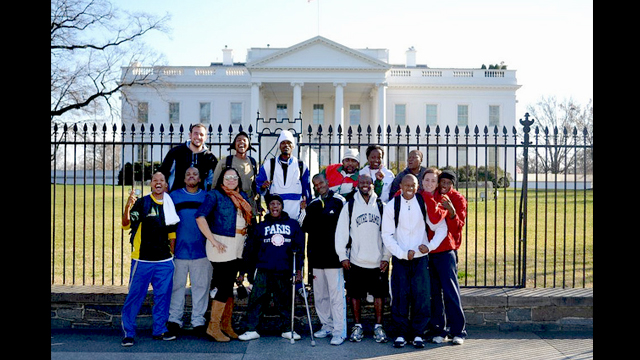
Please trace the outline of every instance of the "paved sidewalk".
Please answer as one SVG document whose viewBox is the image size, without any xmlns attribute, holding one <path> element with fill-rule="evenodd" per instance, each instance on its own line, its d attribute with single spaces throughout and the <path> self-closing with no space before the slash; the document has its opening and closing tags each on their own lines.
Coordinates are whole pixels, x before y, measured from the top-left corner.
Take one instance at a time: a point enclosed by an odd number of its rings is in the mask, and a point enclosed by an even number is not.
<svg viewBox="0 0 640 360">
<path fill-rule="evenodd" d="M 394 348 L 391 343 L 378 344 L 369 336 L 359 343 L 351 343 L 347 340 L 340 346 L 329 345 L 330 338 L 315 339 L 316 345 L 311 347 L 311 339 L 307 334 L 293 344 L 277 335 L 264 336 L 256 340 L 245 342 L 234 340 L 227 343 L 220 343 L 189 335 L 184 335 L 173 341 L 152 340 L 150 331 L 141 331 L 134 346 L 126 348 L 121 346 L 121 331 L 107 330 L 51 330 L 51 360 L 62 360 L 89 359 L 93 360 L 112 359 L 158 360 L 167 359 L 211 359 L 213 354 L 217 360 L 314 359 L 376 359 L 381 360 L 404 359 L 426 359 L 451 360 L 471 359 L 475 360 L 488 359 L 593 359 L 593 331 L 553 331 L 541 332 L 509 331 L 505 332 L 472 327 L 468 329 L 468 337 L 463 345 L 457 346 L 448 341 L 442 344 L 426 344 L 425 348 L 416 349 L 410 343 L 401 349 Z"/>
</svg>

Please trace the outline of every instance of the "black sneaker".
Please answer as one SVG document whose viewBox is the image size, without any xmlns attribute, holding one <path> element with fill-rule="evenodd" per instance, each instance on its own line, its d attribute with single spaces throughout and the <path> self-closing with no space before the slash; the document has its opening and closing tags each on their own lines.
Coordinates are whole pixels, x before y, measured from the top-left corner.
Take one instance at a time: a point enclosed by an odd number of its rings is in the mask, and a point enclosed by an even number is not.
<svg viewBox="0 0 640 360">
<path fill-rule="evenodd" d="M 402 348 L 406 344 L 406 340 L 401 336 L 400 336 L 396 338 L 393 344 L 394 347 L 397 348 Z"/>
<path fill-rule="evenodd" d="M 159 340 L 170 341 L 174 340 L 177 338 L 175 334 L 174 334 L 169 331 L 166 332 L 160 335 L 153 335 L 153 339 L 155 340 Z"/>
<path fill-rule="evenodd" d="M 124 337 L 121 343 L 122 346 L 125 347 L 129 347 L 134 345 L 134 339 L 131 337 Z"/>
</svg>

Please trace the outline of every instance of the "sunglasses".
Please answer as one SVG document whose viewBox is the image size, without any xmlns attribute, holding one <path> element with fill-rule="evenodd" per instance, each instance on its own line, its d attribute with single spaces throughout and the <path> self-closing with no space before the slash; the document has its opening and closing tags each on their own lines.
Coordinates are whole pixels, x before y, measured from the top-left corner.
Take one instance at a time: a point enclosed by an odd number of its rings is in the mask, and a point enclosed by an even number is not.
<svg viewBox="0 0 640 360">
<path fill-rule="evenodd" d="M 224 178 L 224 180 L 237 180 L 239 177 L 236 175 L 225 175 Z"/>
</svg>

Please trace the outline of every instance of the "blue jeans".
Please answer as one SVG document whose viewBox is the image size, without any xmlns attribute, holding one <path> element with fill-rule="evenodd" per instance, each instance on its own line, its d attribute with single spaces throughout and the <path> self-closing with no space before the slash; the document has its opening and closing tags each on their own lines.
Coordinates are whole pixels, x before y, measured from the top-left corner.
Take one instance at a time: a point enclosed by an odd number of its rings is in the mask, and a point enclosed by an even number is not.
<svg viewBox="0 0 640 360">
<path fill-rule="evenodd" d="M 391 309 L 392 329 L 395 336 L 402 336 L 406 339 L 412 340 L 415 336 L 423 337 L 430 319 L 430 284 L 428 264 L 428 256 L 424 256 L 410 260 L 403 260 L 392 256 L 391 285 L 392 298 Z"/>
<path fill-rule="evenodd" d="M 454 250 L 442 252 L 429 254 L 429 268 L 431 280 L 432 316 L 430 327 L 435 336 L 443 336 L 450 335 L 465 338 L 467 334 L 465 327 L 466 321 L 461 303 L 460 289 L 457 277 L 457 265 L 456 254 Z M 445 331 L 445 327 L 449 327 L 449 332 Z"/>
<path fill-rule="evenodd" d="M 166 323 L 169 317 L 169 310 L 173 281 L 174 265 L 173 260 L 157 262 L 148 262 L 132 260 L 131 267 L 129 289 L 125 302 L 122 308 L 122 325 L 125 337 L 134 337 L 136 334 L 136 318 L 145 299 L 147 294 L 149 283 L 153 288 L 153 294 L 154 298 L 152 311 L 153 323 L 152 335 L 160 335 L 167 331 Z"/>
</svg>

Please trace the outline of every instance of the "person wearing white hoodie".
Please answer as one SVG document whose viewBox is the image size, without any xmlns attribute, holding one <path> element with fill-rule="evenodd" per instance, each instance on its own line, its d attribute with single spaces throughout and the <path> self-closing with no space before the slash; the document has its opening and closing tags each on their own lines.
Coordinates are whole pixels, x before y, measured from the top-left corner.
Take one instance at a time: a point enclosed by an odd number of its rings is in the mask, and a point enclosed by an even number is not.
<svg viewBox="0 0 640 360">
<path fill-rule="evenodd" d="M 365 173 L 361 173 L 358 178 L 358 190 L 349 201 L 353 204 L 346 203 L 342 210 L 336 227 L 335 244 L 336 251 L 345 271 L 347 295 L 350 299 L 355 322 L 349 341 L 356 342 L 362 341 L 363 331 L 360 315 L 361 299 L 370 293 L 374 296 L 375 321 L 374 330 L 374 339 L 378 342 L 387 342 L 387 337 L 382 325 L 382 318 L 384 301 L 389 295 L 389 262 L 391 254 L 384 245 L 381 236 L 382 206 L 374 190 L 372 177 Z"/>
</svg>

